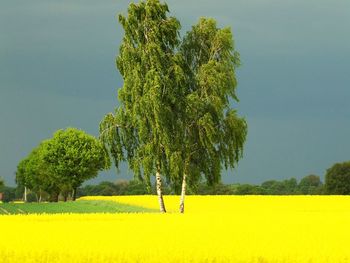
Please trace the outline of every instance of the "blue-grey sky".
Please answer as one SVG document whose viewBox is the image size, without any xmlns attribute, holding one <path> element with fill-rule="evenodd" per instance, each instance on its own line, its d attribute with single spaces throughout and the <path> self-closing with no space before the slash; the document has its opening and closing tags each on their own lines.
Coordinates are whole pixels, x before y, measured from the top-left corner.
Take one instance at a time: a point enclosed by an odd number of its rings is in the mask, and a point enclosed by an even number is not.
<svg viewBox="0 0 350 263">
<path fill-rule="evenodd" d="M 270 179 L 300 178 L 311 173 L 317 174 L 323 177 L 326 169 L 336 162 L 350 160 L 350 109 L 349 105 L 350 93 L 349 85 L 350 81 L 350 1 L 346 0 L 218 0 L 214 1 L 168 0 L 171 14 L 181 20 L 182 34 L 202 16 L 217 18 L 220 26 L 230 26 L 233 30 L 236 46 L 241 55 L 242 66 L 237 73 L 239 82 L 237 91 L 241 103 L 234 105 L 249 124 L 249 133 L 244 155 L 237 168 L 224 174 L 224 182 L 257 183 Z M 55 130 L 69 126 L 81 128 L 94 135 L 98 135 L 98 125 L 103 116 L 117 105 L 117 90 L 123 83 L 114 65 L 123 32 L 115 17 L 119 12 L 125 13 L 130 1 L 122 0 L 95 1 L 91 0 L 34 0 L 30 1 L 10 0 L 0 0 L 0 174 L 8 184 L 13 185 L 16 166 L 40 141 L 51 136 Z M 131 176 L 124 167 L 119 175 L 113 170 L 101 174 L 97 180 L 114 180 Z"/>
</svg>

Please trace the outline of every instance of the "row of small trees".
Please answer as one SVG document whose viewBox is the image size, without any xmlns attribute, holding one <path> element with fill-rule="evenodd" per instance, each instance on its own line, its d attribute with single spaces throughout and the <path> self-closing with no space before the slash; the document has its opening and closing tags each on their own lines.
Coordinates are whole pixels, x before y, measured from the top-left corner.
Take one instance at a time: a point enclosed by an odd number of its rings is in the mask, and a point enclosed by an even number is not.
<svg viewBox="0 0 350 263">
<path fill-rule="evenodd" d="M 209 184 L 219 183 L 223 167 L 232 169 L 241 157 L 247 133 L 247 123 L 229 106 L 238 101 L 236 94 L 237 79 L 234 72 L 240 64 L 239 54 L 235 51 L 231 28 L 218 28 L 215 20 L 202 18 L 181 40 L 180 35 L 180 23 L 176 18 L 168 16 L 168 6 L 156 0 L 148 0 L 135 4 L 130 4 L 127 16 L 119 15 L 119 20 L 125 32 L 117 62 L 117 66 L 124 81 L 123 87 L 118 91 L 120 106 L 112 113 L 106 115 L 100 125 L 100 137 L 117 166 L 123 161 L 127 161 L 135 176 L 150 185 L 151 177 L 155 175 L 156 187 L 161 212 L 166 212 L 162 190 L 162 178 L 166 179 L 173 189 L 181 189 L 180 212 L 184 212 L 184 201 L 187 185 L 195 184 L 203 176 Z"/>
<path fill-rule="evenodd" d="M 69 128 L 65 130 L 60 130 L 55 133 L 52 138 L 41 142 L 29 155 L 18 164 L 16 175 L 16 182 L 19 187 L 24 187 L 24 199 L 26 200 L 28 189 L 37 196 L 38 201 L 41 201 L 43 194 L 49 194 L 51 201 L 57 202 L 60 194 L 67 200 L 68 196 L 75 200 L 78 187 L 86 180 L 95 177 L 99 171 L 110 167 L 110 163 L 109 158 L 101 142 L 94 137 L 80 130 L 73 128 Z"/>
</svg>

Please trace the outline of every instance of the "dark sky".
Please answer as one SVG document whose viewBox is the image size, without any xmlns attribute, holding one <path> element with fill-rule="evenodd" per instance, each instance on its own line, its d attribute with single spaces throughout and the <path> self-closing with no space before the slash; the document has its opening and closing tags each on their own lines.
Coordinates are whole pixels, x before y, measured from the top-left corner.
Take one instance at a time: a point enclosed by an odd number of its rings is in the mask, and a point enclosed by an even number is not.
<svg viewBox="0 0 350 263">
<path fill-rule="evenodd" d="M 250 0 L 218 0 L 214 1 L 172 0 L 167 2 L 173 15 L 181 21 L 183 34 L 202 16 L 217 18 L 220 26 L 230 26 L 233 30 L 236 46 L 241 55 L 243 65 L 237 73 L 239 82 L 238 88 L 239 104 L 234 106 L 249 124 L 249 133 L 244 156 L 237 169 L 224 173 L 224 182 L 259 183 L 269 179 L 300 178 L 313 172 L 323 177 L 326 169 L 336 162 L 350 160 L 350 85 L 350 0 Z M 98 135 L 98 125 L 103 116 L 117 105 L 117 90 L 123 83 L 114 65 L 123 32 L 115 17 L 119 12 L 125 13 L 130 1 L 116 0 L 97 1 L 93 0 L 33 0 L 29 1 L 9 0 L 0 0 L 0 175 L 9 184 L 13 185 L 16 166 L 40 141 L 51 136 L 55 130 L 71 126 L 83 129 L 91 134 Z M 124 167 L 119 175 L 113 170 L 101 174 L 97 180 L 115 180 L 132 176 Z"/>
</svg>

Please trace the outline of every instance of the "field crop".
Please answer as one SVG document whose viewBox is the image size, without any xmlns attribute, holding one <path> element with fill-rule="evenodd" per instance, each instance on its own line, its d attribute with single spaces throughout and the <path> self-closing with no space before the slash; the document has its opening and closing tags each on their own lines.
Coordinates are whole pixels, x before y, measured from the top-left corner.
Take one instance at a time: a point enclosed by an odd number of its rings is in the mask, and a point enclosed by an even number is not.
<svg viewBox="0 0 350 263">
<path fill-rule="evenodd" d="M 184 215 L 176 213 L 179 198 L 175 196 L 166 196 L 165 201 L 171 213 L 166 214 L 150 213 L 88 214 L 28 215 L 0 216 L 1 233 L 0 246 L 0 262 L 150 262 L 154 263 L 203 262 L 249 262 L 253 263 L 298 262 L 304 263 L 343 262 L 350 262 L 350 227 L 350 197 L 344 196 L 187 196 Z M 157 196 L 124 196 L 122 197 L 87 197 L 82 199 L 95 200 L 109 200 L 151 208 L 157 208 Z"/>
</svg>

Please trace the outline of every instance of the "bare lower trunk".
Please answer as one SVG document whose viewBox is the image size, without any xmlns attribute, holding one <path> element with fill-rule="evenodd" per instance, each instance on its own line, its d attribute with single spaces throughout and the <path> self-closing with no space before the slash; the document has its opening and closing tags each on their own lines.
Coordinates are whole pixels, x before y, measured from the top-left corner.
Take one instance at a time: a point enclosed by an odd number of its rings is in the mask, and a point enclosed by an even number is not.
<svg viewBox="0 0 350 263">
<path fill-rule="evenodd" d="M 72 197 L 72 201 L 75 201 L 76 200 L 77 188 L 78 187 L 74 187 L 73 190 Z"/>
<path fill-rule="evenodd" d="M 160 212 L 165 213 L 166 213 L 165 205 L 164 202 L 162 192 L 162 188 L 161 190 L 162 183 L 161 176 L 159 171 L 157 171 L 156 174 L 156 187 L 158 198 L 159 203 L 160 207 Z"/>
<path fill-rule="evenodd" d="M 186 192 L 186 178 L 187 176 L 185 172 L 183 175 L 182 186 L 181 190 L 180 205 L 180 213 L 184 213 L 184 204 Z"/>
<path fill-rule="evenodd" d="M 27 202 L 27 188 L 25 185 L 24 190 L 24 202 Z"/>
</svg>

